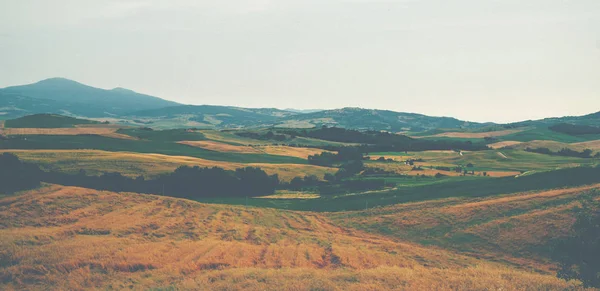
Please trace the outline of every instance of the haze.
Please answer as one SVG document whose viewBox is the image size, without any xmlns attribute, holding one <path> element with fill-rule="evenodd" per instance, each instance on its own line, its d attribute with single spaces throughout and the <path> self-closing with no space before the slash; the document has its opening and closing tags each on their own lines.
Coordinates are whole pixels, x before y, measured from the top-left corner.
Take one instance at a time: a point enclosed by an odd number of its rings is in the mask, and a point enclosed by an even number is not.
<svg viewBox="0 0 600 291">
<path fill-rule="evenodd" d="M 446 1 L 421 0 L 371 1 L 192 1 L 142 0 L 131 1 L 69 0 L 0 0 L 0 87 L 36 82 L 49 77 L 63 77 L 101 88 L 122 87 L 187 104 L 212 104 L 251 107 L 308 108 L 337 108 L 349 106 L 384 109 L 454 117 L 467 120 L 504 122 L 553 116 L 580 115 L 600 110 L 600 0 L 568 1 L 564 0 Z"/>
</svg>

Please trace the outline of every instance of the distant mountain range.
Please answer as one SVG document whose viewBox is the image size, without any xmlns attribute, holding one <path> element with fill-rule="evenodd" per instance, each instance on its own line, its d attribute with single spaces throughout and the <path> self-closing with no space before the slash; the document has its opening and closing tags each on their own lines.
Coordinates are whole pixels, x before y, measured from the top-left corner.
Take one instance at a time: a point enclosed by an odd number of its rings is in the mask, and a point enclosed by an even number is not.
<svg viewBox="0 0 600 291">
<path fill-rule="evenodd" d="M 396 132 L 405 131 L 422 131 L 439 128 L 454 129 L 475 129 L 495 124 L 464 121 L 449 117 L 434 117 L 420 114 L 357 108 L 345 108 L 329 110 L 308 110 L 264 108 L 246 108 L 227 106 L 201 105 L 185 105 L 121 88 L 107 90 L 89 86 L 63 78 L 51 78 L 33 84 L 9 87 L 0 89 L 0 119 L 9 119 L 39 113 L 50 113 L 89 118 L 111 118 L 127 124 L 162 127 L 196 127 L 219 128 L 258 127 L 295 127 L 306 128 L 325 125 L 357 129 L 384 130 Z M 584 116 L 553 118 L 515 123 L 510 126 L 531 125 L 543 125 L 561 123 L 600 125 L 600 112 Z"/>
</svg>

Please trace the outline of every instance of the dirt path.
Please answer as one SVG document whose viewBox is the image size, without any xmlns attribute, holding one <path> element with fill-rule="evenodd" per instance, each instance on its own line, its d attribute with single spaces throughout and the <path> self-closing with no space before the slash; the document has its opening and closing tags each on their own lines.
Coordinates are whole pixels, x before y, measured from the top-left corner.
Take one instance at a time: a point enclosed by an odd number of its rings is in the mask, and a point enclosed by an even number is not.
<svg viewBox="0 0 600 291">
<path fill-rule="evenodd" d="M 501 152 L 497 152 L 498 155 L 505 159 L 508 159 L 508 157 Z"/>
</svg>

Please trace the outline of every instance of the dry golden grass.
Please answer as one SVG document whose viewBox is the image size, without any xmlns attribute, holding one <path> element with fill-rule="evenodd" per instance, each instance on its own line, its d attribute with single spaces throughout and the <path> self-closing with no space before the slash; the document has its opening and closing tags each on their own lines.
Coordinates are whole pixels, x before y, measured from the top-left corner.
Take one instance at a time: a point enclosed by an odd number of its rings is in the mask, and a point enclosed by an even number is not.
<svg viewBox="0 0 600 291">
<path fill-rule="evenodd" d="M 567 235 L 570 228 L 575 219 L 573 208 L 579 205 L 579 201 L 586 195 L 600 196 L 600 184 L 580 187 L 503 195 L 486 198 L 452 198 L 396 205 L 363 211 L 359 214 L 336 213 L 329 215 L 333 220 L 344 225 L 350 225 L 366 231 L 376 232 L 381 229 L 385 229 L 387 233 L 392 233 L 399 238 L 420 241 L 424 240 L 434 244 L 495 261 L 503 261 L 522 266 L 526 266 L 540 270 L 550 271 L 555 267 L 548 259 L 544 250 L 552 239 Z"/>
<path fill-rule="evenodd" d="M 505 130 L 486 132 L 448 132 L 427 136 L 423 137 L 442 137 L 461 138 L 475 138 L 496 137 L 503 136 L 520 132 L 525 130 L 523 129 L 508 129 L 510 130 Z"/>
<path fill-rule="evenodd" d="M 310 193 L 298 191 L 278 191 L 274 194 L 265 196 L 257 197 L 255 198 L 264 199 L 315 199 L 320 197 L 320 194 L 314 193 Z"/>
<path fill-rule="evenodd" d="M 496 143 L 488 144 L 488 148 L 489 147 L 493 149 L 498 149 L 510 146 L 514 146 L 519 144 L 523 142 L 515 141 L 502 141 Z"/>
<path fill-rule="evenodd" d="M 128 139 L 132 140 L 137 138 L 116 132 L 119 128 L 115 127 L 76 127 L 74 128 L 7 128 L 3 129 L 4 134 L 9 135 L 88 135 L 90 134 L 122 139 Z"/>
<path fill-rule="evenodd" d="M 519 144 L 510 145 L 511 148 L 519 149 L 534 148 L 547 148 L 553 151 L 558 151 L 564 148 L 568 148 L 577 151 L 582 151 L 586 149 L 590 149 L 595 152 L 600 151 L 600 140 L 596 140 L 576 143 L 564 143 L 555 141 L 543 140 L 533 140 L 533 141 L 518 143 Z"/>
<path fill-rule="evenodd" d="M 214 151 L 222 152 L 245 153 L 260 153 L 262 152 L 250 146 L 246 146 L 234 145 L 213 141 L 181 141 L 177 143 L 188 145 Z"/>
<path fill-rule="evenodd" d="M 591 141 L 575 143 L 572 143 L 571 146 L 575 146 L 579 148 L 596 150 L 600 150 L 600 140 L 595 140 Z"/>
<path fill-rule="evenodd" d="M 330 152 L 322 149 L 312 148 L 297 147 L 283 146 L 261 146 L 256 148 L 268 154 L 274 155 L 278 155 L 295 157 L 307 159 L 311 155 L 320 154 L 324 152 Z"/>
<path fill-rule="evenodd" d="M 242 145 L 235 145 L 214 141 L 180 141 L 179 143 L 214 151 L 223 152 L 248 153 L 264 153 L 272 155 L 288 156 L 306 159 L 311 155 L 320 154 L 327 151 L 320 149 L 313 148 L 295 147 L 285 146 L 263 145 L 246 146 Z"/>
<path fill-rule="evenodd" d="M 366 168 L 380 169 L 397 174 L 413 176 L 421 175 L 430 176 L 434 176 L 439 173 L 448 176 L 455 177 L 463 175 L 454 171 L 447 171 L 428 168 L 431 166 L 435 167 L 437 166 L 456 167 L 456 165 L 445 163 L 416 162 L 415 165 L 421 167 L 421 170 L 413 170 L 413 166 L 407 165 L 403 163 L 383 162 L 370 162 L 365 164 Z M 522 173 L 515 171 L 485 171 L 488 177 L 508 177 L 518 175 Z M 484 171 L 475 171 L 475 176 L 482 176 Z"/>
<path fill-rule="evenodd" d="M 203 204 L 179 199 L 131 193 L 115 193 L 72 187 L 50 186 L 0 199 L 0 257 L 3 263 L 0 267 L 0 289 L 44 290 L 119 289 L 146 290 L 150 288 L 166 288 L 186 290 L 351 290 L 560 290 L 580 288 L 577 282 L 567 282 L 554 277 L 511 268 L 432 247 L 425 247 L 335 225 L 323 214 Z"/>
<path fill-rule="evenodd" d="M 295 177 L 303 177 L 307 175 L 314 175 L 321 178 L 327 173 L 334 173 L 338 169 L 305 164 L 280 164 L 258 163 L 239 163 L 208 160 L 185 156 L 174 156 L 158 154 L 147 154 L 127 152 L 112 152 L 97 150 L 0 150 L 0 152 L 12 152 L 25 161 L 38 163 L 47 168 L 59 170 L 71 173 L 76 173 L 81 169 L 85 170 L 90 174 L 99 174 L 105 172 L 119 172 L 127 176 L 133 177 L 141 175 L 152 176 L 172 171 L 181 165 L 207 167 L 219 167 L 229 170 L 246 167 L 258 167 L 270 174 L 278 174 L 280 179 L 284 181 L 289 181 Z"/>
</svg>

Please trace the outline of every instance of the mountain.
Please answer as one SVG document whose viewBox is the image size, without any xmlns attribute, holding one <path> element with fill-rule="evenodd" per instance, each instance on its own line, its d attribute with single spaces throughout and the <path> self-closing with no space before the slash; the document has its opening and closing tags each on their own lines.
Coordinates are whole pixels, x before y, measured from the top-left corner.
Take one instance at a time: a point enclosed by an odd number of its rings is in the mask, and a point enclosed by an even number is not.
<svg viewBox="0 0 600 291">
<path fill-rule="evenodd" d="M 21 113 L 21 116 L 34 113 L 56 113 L 78 115 L 88 117 L 98 117 L 119 116 L 134 109 L 147 110 L 178 105 L 178 103 L 152 96 L 138 93 L 127 89 L 119 88 L 108 90 L 92 87 L 70 80 L 62 78 L 50 78 L 33 84 L 8 87 L 0 90 L 0 105 L 1 111 L 8 111 L 12 115 Z"/>
<path fill-rule="evenodd" d="M 302 123 L 306 125 L 320 126 L 324 125 L 358 129 L 382 130 L 393 131 L 418 131 L 437 128 L 477 128 L 493 124 L 491 123 L 479 123 L 462 121 L 455 118 L 445 117 L 435 117 L 412 113 L 407 113 L 384 110 L 379 110 L 356 108 L 341 108 L 343 109 L 326 110 L 312 113 L 296 115 L 283 118 L 278 125 L 283 127 L 292 124 Z"/>
</svg>

